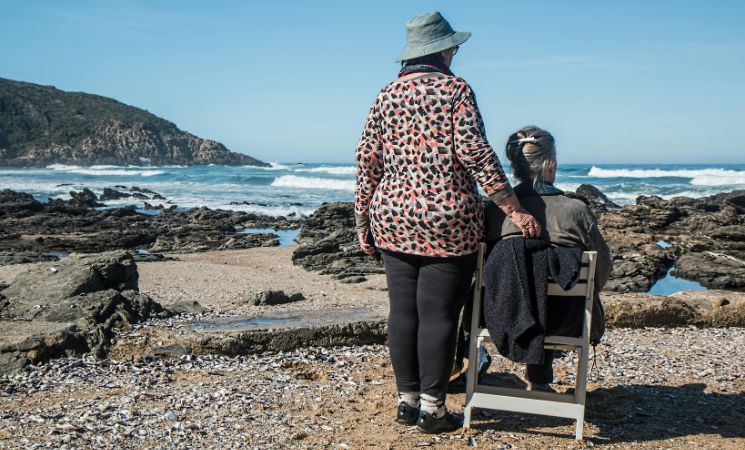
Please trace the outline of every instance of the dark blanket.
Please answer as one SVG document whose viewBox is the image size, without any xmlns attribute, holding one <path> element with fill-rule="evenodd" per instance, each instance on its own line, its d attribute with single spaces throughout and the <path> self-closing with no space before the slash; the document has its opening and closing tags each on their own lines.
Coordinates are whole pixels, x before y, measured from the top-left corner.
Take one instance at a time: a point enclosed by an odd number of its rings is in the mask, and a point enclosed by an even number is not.
<svg viewBox="0 0 745 450">
<path fill-rule="evenodd" d="M 535 364 L 542 364 L 544 356 L 543 346 L 547 323 L 547 286 L 549 276 L 565 290 L 574 286 L 579 278 L 583 250 L 579 247 L 552 247 L 548 241 L 517 237 L 499 241 L 491 251 L 486 263 L 484 277 L 485 282 L 484 313 L 486 325 L 497 348 L 502 355 L 516 362 Z"/>
</svg>

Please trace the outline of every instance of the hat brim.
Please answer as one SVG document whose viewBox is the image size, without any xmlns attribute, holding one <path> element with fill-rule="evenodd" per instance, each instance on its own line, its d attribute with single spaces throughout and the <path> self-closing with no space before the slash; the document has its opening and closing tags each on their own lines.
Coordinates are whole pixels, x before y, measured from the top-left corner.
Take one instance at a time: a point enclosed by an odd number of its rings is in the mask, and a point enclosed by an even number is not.
<svg viewBox="0 0 745 450">
<path fill-rule="evenodd" d="M 455 33 L 434 41 L 422 45 L 411 47 L 407 46 L 399 57 L 395 62 L 405 61 L 436 53 L 462 44 L 468 40 L 471 36 L 471 32 L 455 32 Z"/>
</svg>

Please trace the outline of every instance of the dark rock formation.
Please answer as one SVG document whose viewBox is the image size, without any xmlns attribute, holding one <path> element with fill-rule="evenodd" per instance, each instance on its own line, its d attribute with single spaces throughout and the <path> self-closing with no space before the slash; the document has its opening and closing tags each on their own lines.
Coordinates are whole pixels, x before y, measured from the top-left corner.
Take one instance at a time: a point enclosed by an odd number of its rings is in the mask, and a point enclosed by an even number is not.
<svg viewBox="0 0 745 450">
<path fill-rule="evenodd" d="M 153 252 L 176 251 L 202 251 L 212 249 L 237 249 L 261 246 L 275 246 L 279 244 L 277 236 L 271 233 L 242 234 L 237 229 L 254 226 L 258 220 L 257 216 L 249 213 L 198 208 L 185 211 L 166 209 L 155 215 L 139 214 L 131 207 L 96 210 L 90 205 L 96 201 L 93 192 L 75 193 L 72 199 L 67 201 L 56 199 L 42 204 L 27 194 L 6 190 L 0 193 L 0 251 L 17 253 L 74 252 L 93 253 L 107 250 L 144 248 Z M 273 219 L 266 217 L 259 220 L 270 227 Z M 279 219 L 279 225 L 290 225 L 286 219 Z M 139 190 L 149 194 L 153 191 Z"/>
<path fill-rule="evenodd" d="M 316 212 L 304 220 L 301 230 L 296 240 L 299 244 L 292 257 L 293 263 L 310 270 L 318 270 L 322 274 L 329 274 L 339 279 L 359 282 L 364 280 L 363 274 L 384 273 L 382 265 L 374 261 L 360 250 L 354 227 L 354 217 L 353 204 L 343 202 L 323 203 Z"/>
<path fill-rule="evenodd" d="M 675 266 L 675 276 L 697 281 L 708 288 L 745 289 L 745 208 L 743 204 L 745 191 L 735 191 L 697 199 L 678 197 L 668 200 L 653 196 L 639 196 L 636 205 L 628 205 L 619 210 L 603 213 L 599 220 L 602 230 L 614 253 L 614 273 L 607 289 L 621 292 L 646 290 L 637 282 L 647 275 L 652 282 L 663 276 L 667 269 Z M 664 250 L 654 244 L 661 239 L 672 246 Z"/>
<path fill-rule="evenodd" d="M 16 264 L 21 264 L 54 261 L 60 260 L 58 256 L 46 253 L 36 252 L 0 252 L 0 266 Z"/>
<path fill-rule="evenodd" d="M 99 356 L 105 355 L 112 342 L 116 328 L 126 328 L 151 316 L 167 317 L 169 313 L 147 296 L 138 292 L 138 277 L 135 263 L 130 255 L 123 251 L 92 255 L 74 255 L 63 261 L 38 264 L 19 274 L 1 293 L 3 300 L 0 307 L 0 373 L 8 373 L 20 370 L 28 364 L 40 362 L 56 356 L 92 352 Z"/>
<path fill-rule="evenodd" d="M 587 184 L 581 184 L 576 191 L 577 196 L 587 203 L 596 215 L 598 215 L 609 210 L 621 208 L 620 206 L 613 202 L 595 186 Z"/>
<path fill-rule="evenodd" d="M 114 357 L 130 357 L 134 355 L 179 356 L 188 350 L 194 354 L 219 354 L 232 356 L 266 352 L 279 352 L 317 346 L 341 346 L 381 344 L 387 340 L 386 319 L 381 312 L 366 308 L 336 308 L 306 309 L 281 313 L 267 313 L 252 317 L 232 317 L 196 320 L 182 323 L 176 334 L 172 328 L 147 326 L 138 330 L 139 335 L 147 337 L 134 342 L 125 338 L 116 342 L 110 354 Z M 164 342 L 164 346 L 150 348 L 151 342 Z"/>
<path fill-rule="evenodd" d="M 114 189 L 108 188 L 104 188 L 102 195 L 99 198 L 101 201 L 114 200 L 131 197 L 131 194 L 118 191 Z"/>
<path fill-rule="evenodd" d="M 265 306 L 289 303 L 306 299 L 302 293 L 295 293 L 291 295 L 287 295 L 283 290 L 269 290 L 258 293 L 254 296 L 252 303 L 256 306 Z"/>
<path fill-rule="evenodd" d="M 675 276 L 698 281 L 708 288 L 745 289 L 745 191 L 738 191 L 697 199 L 682 197 L 665 200 L 658 197 L 638 197 L 637 204 L 618 207 L 593 186 L 583 185 L 577 194 L 570 194 L 584 201 L 593 209 L 614 258 L 614 269 L 605 290 L 620 292 L 646 292 L 675 265 Z M 354 230 L 352 203 L 327 203 L 305 220 L 297 240 L 299 244 L 293 255 L 293 262 L 306 268 L 351 281 L 364 281 L 364 275 L 383 272 L 382 267 L 363 254 L 359 248 Z M 656 243 L 661 240 L 667 242 L 670 247 L 663 248 Z"/>
<path fill-rule="evenodd" d="M 603 296 L 604 309 L 607 326 L 623 328 L 665 327 L 689 326 L 708 327 L 740 327 L 745 326 L 745 294 L 724 291 L 711 291 L 705 292 L 698 291 L 674 294 L 670 297 L 663 297 L 646 294 L 607 294 Z"/>
<path fill-rule="evenodd" d="M 172 315 L 189 314 L 202 314 L 210 311 L 195 300 L 193 301 L 184 301 L 175 303 L 168 305 L 167 309 Z"/>
<path fill-rule="evenodd" d="M 180 130 L 172 123 L 141 109 L 126 105 L 110 98 L 78 92 L 66 92 L 51 87 L 9 80 L 0 78 L 0 166 L 43 166 L 55 163 L 83 165 L 106 164 L 127 165 L 204 164 L 246 165 L 266 166 L 267 164 L 243 154 L 231 152 L 218 142 L 202 139 Z"/>
</svg>

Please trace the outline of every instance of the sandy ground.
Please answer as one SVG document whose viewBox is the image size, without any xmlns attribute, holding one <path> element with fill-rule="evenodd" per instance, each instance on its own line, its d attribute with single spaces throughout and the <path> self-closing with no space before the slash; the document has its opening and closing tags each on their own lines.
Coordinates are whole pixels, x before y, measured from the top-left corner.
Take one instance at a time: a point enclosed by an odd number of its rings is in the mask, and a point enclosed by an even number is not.
<svg viewBox="0 0 745 450">
<path fill-rule="evenodd" d="M 255 307 L 251 302 L 255 294 L 267 290 L 282 290 L 289 295 L 300 291 L 307 299 L 295 304 L 271 306 L 272 310 L 307 308 L 365 306 L 387 312 L 387 299 L 385 275 L 370 275 L 365 283 L 344 284 L 328 276 L 320 276 L 292 264 L 291 255 L 294 247 L 274 247 L 241 250 L 171 255 L 178 261 L 152 262 L 138 263 L 140 290 L 164 305 L 194 300 L 218 313 L 245 314 L 266 311 L 266 307 Z"/>
<path fill-rule="evenodd" d="M 187 360 L 142 362 L 68 363 L 78 368 L 41 369 L 28 378 L 0 381 L 0 448 L 60 448 L 121 448 L 402 448 L 423 447 L 452 448 L 581 448 L 599 446 L 610 448 L 745 448 L 745 329 L 702 329 L 698 328 L 609 330 L 599 349 L 589 386 L 585 443 L 572 440 L 573 421 L 489 411 L 477 416 L 472 430 L 433 437 L 394 423 L 395 386 L 386 348 L 379 346 L 344 349 L 307 349 L 284 355 Z M 177 261 L 138 264 L 141 290 L 165 305 L 195 300 L 219 313 L 246 314 L 275 309 L 367 306 L 385 312 L 387 299 L 384 276 L 371 276 L 368 282 L 350 285 L 294 267 L 289 259 L 293 248 L 262 248 L 246 250 L 173 255 Z M 254 294 L 267 289 L 282 289 L 288 294 L 302 292 L 308 300 L 288 305 L 257 307 L 249 302 Z M 521 367 L 496 357 L 489 371 L 490 382 L 522 387 Z M 571 355 L 556 362 L 557 390 L 565 391 L 573 375 Z M 462 413 L 465 395 L 455 394 L 448 397 L 449 409 Z M 121 417 L 125 410 L 129 423 L 111 423 L 112 417 Z M 0 280 L 12 278 L 12 269 L 0 270 Z"/>
</svg>

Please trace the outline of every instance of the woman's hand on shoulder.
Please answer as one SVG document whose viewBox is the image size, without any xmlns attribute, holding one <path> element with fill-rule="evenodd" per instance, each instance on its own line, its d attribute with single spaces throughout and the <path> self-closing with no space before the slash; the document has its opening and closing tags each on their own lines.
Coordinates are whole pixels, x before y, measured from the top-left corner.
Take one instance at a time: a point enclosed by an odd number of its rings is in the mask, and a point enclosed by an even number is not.
<svg viewBox="0 0 745 450">
<path fill-rule="evenodd" d="M 539 238 L 541 234 L 542 230 L 540 225 L 533 215 L 521 208 L 515 210 L 510 214 L 508 216 L 513 223 L 522 231 L 524 237 L 529 238 Z"/>
<path fill-rule="evenodd" d="M 505 214 L 521 231 L 526 238 L 540 238 L 542 230 L 540 225 L 533 215 L 523 208 L 516 196 L 514 194 L 502 199 L 498 204 L 498 205 Z"/>
</svg>

